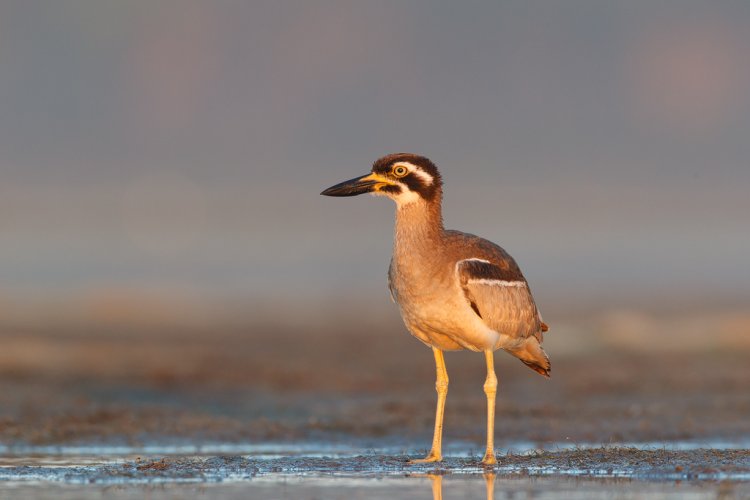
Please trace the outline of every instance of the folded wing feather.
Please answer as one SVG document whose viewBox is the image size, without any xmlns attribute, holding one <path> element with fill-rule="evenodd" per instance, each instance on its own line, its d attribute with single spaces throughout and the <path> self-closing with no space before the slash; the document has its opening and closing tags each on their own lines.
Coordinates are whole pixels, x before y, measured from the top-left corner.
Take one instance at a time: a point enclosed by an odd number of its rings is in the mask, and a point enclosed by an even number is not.
<svg viewBox="0 0 750 500">
<path fill-rule="evenodd" d="M 542 322 L 525 278 L 515 266 L 505 265 L 478 258 L 460 260 L 456 265 L 456 272 L 462 289 L 470 306 L 474 311 L 490 328 L 499 333 L 520 339 L 535 335 L 541 343 Z"/>
</svg>

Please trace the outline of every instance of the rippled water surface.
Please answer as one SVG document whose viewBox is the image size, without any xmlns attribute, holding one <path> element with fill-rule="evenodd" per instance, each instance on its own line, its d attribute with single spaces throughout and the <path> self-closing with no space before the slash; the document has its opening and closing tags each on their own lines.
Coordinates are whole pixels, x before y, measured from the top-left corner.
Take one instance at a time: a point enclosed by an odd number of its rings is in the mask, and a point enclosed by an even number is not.
<svg viewBox="0 0 750 500">
<path fill-rule="evenodd" d="M 322 477 L 263 478 L 242 482 L 204 484 L 94 485 L 59 485 L 15 483 L 4 486 L 0 493 L 0 498 L 81 499 L 96 498 L 141 499 L 211 498 L 234 499 L 367 499 L 371 500 L 418 499 L 488 499 L 488 482 L 483 476 L 412 476 L 379 478 Z M 716 483 L 687 483 L 601 479 L 589 479 L 537 477 L 496 477 L 489 492 L 489 498 L 538 499 L 590 499 L 607 498 L 630 499 L 650 498 L 671 499 L 687 499 L 750 498 L 750 487 L 745 483 L 722 482 Z"/>
<path fill-rule="evenodd" d="M 750 454 L 744 441 L 725 442 L 708 440 L 664 443 L 621 443 L 616 446 L 558 443 L 539 448 L 530 443 L 517 442 L 504 448 L 497 467 L 483 468 L 479 462 L 479 452 L 465 443 L 453 443 L 446 451 L 448 455 L 442 464 L 409 464 L 405 450 L 394 448 L 365 449 L 357 446 L 316 443 L 292 444 L 287 443 L 176 445 L 141 447 L 69 446 L 63 447 L 29 446 L 4 450 L 0 460 L 0 497 L 9 498 L 268 498 L 389 498 L 614 498 L 750 498 Z"/>
</svg>

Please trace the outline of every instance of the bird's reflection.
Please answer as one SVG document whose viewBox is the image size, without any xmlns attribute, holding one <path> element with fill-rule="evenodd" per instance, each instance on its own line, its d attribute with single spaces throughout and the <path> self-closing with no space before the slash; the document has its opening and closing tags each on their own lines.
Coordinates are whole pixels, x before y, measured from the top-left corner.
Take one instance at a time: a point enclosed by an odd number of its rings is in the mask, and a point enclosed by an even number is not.
<svg viewBox="0 0 750 500">
<path fill-rule="evenodd" d="M 484 473 L 483 476 L 485 480 L 486 486 L 486 496 L 487 500 L 494 500 L 494 487 L 496 475 L 495 473 Z"/>
<path fill-rule="evenodd" d="M 431 481 L 433 500 L 443 500 L 442 490 L 443 474 L 427 474 L 427 476 Z M 485 481 L 486 491 L 486 496 L 487 500 L 494 500 L 494 487 L 496 474 L 487 472 L 482 475 Z"/>
<path fill-rule="evenodd" d="M 430 474 L 432 475 L 428 475 L 431 481 L 432 488 L 433 500 L 442 500 L 442 483 L 443 475 L 436 475 Z"/>
</svg>

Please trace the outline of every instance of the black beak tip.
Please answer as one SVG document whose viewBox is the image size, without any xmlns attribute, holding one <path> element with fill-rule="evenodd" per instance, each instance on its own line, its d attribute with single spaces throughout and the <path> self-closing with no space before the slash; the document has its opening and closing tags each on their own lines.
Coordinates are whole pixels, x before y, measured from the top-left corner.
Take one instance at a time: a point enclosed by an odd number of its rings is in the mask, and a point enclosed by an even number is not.
<svg viewBox="0 0 750 500">
<path fill-rule="evenodd" d="M 326 196 L 337 197 L 342 196 L 339 191 L 338 186 L 333 186 L 328 188 L 327 188 L 320 193 L 320 195 Z"/>
<path fill-rule="evenodd" d="M 363 176 L 340 183 L 323 190 L 320 194 L 324 196 L 341 197 L 345 197 L 354 196 L 370 192 L 377 183 L 377 181 L 368 179 L 366 180 L 363 179 L 368 176 Z"/>
</svg>

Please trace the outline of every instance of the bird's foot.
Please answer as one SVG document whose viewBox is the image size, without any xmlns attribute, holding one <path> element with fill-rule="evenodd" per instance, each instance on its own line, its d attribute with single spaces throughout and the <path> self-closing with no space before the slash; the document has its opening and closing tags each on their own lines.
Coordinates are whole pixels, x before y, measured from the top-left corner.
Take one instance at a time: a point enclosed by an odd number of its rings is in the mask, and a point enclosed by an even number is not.
<svg viewBox="0 0 750 500">
<path fill-rule="evenodd" d="M 488 450 L 487 451 L 484 456 L 481 463 L 484 465 L 493 465 L 497 464 L 497 460 L 494 451 Z"/>
<path fill-rule="evenodd" d="M 431 451 L 425 458 L 421 459 L 413 459 L 408 461 L 409 464 L 427 463 L 438 462 L 442 461 L 442 455 L 438 452 Z"/>
</svg>

